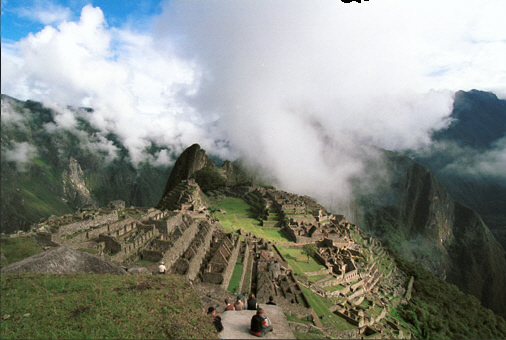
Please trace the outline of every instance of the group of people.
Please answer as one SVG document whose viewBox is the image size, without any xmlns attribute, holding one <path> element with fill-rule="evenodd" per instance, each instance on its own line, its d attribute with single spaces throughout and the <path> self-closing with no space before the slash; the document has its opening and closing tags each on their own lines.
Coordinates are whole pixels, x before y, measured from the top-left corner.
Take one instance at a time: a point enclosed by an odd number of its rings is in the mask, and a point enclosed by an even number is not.
<svg viewBox="0 0 506 340">
<path fill-rule="evenodd" d="M 231 305 L 230 299 L 226 298 L 225 301 L 226 306 L 225 310 L 238 310 L 236 311 L 245 310 L 255 310 L 258 308 L 258 304 L 255 298 L 255 295 L 252 293 L 247 301 L 246 304 L 242 301 L 242 295 L 238 295 L 236 301 L 232 304 Z"/>
<path fill-rule="evenodd" d="M 225 310 L 237 311 L 246 310 L 256 310 L 256 314 L 252 317 L 250 327 L 250 333 L 261 337 L 274 329 L 269 319 L 265 314 L 265 312 L 259 305 L 256 300 L 255 296 L 252 292 L 245 304 L 242 300 L 242 295 L 238 295 L 236 300 L 232 305 L 230 299 L 226 298 L 225 301 L 226 306 Z M 218 332 L 222 332 L 223 328 L 220 316 L 216 315 L 216 309 L 213 307 L 209 307 L 208 312 L 213 318 L 214 325 Z M 271 295 L 267 304 L 272 305 L 276 305 Z"/>
</svg>

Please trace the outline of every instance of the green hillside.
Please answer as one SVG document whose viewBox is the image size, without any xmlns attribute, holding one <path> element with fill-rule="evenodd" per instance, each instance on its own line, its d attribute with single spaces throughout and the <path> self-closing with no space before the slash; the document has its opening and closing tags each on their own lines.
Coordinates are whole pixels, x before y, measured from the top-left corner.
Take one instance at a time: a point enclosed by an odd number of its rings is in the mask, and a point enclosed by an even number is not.
<svg viewBox="0 0 506 340">
<path fill-rule="evenodd" d="M 168 166 L 153 165 L 147 161 L 134 165 L 127 150 L 116 135 L 100 131 L 93 127 L 89 121 L 91 109 L 77 108 L 68 108 L 75 116 L 75 126 L 65 128 L 57 124 L 60 112 L 44 107 L 41 103 L 30 101 L 23 102 L 2 94 L 2 109 L 6 114 L 2 114 L 1 135 L 1 204 L 0 227 L 2 231 L 7 233 L 19 230 L 28 230 L 32 224 L 51 215 L 61 215 L 73 212 L 84 205 L 91 204 L 105 206 L 112 200 L 124 200 L 128 205 L 141 206 L 154 206 L 160 198 L 170 170 Z M 153 144 L 144 151 L 152 157 L 164 149 Z"/>
</svg>

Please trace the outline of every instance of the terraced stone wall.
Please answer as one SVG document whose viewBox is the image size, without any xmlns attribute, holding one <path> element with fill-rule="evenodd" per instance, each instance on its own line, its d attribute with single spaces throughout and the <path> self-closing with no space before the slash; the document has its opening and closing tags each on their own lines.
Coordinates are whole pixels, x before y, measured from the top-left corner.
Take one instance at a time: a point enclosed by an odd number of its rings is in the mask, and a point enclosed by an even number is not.
<svg viewBox="0 0 506 340">
<path fill-rule="evenodd" d="M 188 269 L 186 276 L 191 280 L 195 279 L 199 273 L 203 259 L 209 248 L 211 242 L 214 226 L 206 221 L 201 221 L 199 234 L 195 238 L 194 253 L 189 260 Z"/>
<path fill-rule="evenodd" d="M 163 260 L 168 268 L 172 267 L 179 257 L 181 257 L 187 249 L 188 247 L 199 230 L 198 225 L 199 223 L 187 215 L 182 215 L 182 224 L 177 227 L 179 228 L 174 227 L 175 229 L 173 235 L 176 231 L 181 230 L 181 234 L 179 237 L 171 239 L 172 245 L 169 250 L 168 248 L 163 255 Z"/>
</svg>

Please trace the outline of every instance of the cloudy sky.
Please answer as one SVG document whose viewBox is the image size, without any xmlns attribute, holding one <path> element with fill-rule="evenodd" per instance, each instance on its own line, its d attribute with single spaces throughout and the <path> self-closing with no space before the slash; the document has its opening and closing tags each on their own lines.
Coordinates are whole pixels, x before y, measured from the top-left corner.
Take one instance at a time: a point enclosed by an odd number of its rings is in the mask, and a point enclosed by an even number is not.
<svg viewBox="0 0 506 340">
<path fill-rule="evenodd" d="M 269 172 L 285 189 L 301 192 L 316 190 L 347 191 L 348 178 L 364 171 L 363 158 L 373 156 L 359 146 L 373 145 L 392 150 L 423 147 L 428 144 L 430 131 L 445 126 L 455 91 L 476 89 L 495 92 L 500 98 L 506 98 L 506 0 L 461 1 L 374 0 L 348 3 L 337 1 L 166 1 L 2 0 L 1 29 L 1 92 L 22 100 L 39 100 L 53 107 L 70 105 L 94 107 L 93 124 L 102 130 L 116 132 L 131 151 L 134 161 L 143 160 L 142 150 L 153 141 L 179 151 L 196 142 L 209 152 L 232 159 L 240 155 Z M 329 189 L 328 180 L 336 184 Z"/>
</svg>

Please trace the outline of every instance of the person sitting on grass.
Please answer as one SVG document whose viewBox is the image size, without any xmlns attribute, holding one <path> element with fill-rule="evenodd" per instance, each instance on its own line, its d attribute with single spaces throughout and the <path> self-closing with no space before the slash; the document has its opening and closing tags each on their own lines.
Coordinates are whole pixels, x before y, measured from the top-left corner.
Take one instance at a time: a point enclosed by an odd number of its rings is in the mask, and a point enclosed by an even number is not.
<svg viewBox="0 0 506 340">
<path fill-rule="evenodd" d="M 264 311 L 262 308 L 258 308 L 256 315 L 253 316 L 251 320 L 250 333 L 253 335 L 257 336 L 262 337 L 269 332 L 273 331 L 273 327 L 271 324 L 269 319 L 264 315 Z"/>
<path fill-rule="evenodd" d="M 212 316 L 213 318 L 213 323 L 217 331 L 219 332 L 223 331 L 224 328 L 222 324 L 221 317 L 217 315 L 216 316 L 216 311 L 214 307 L 213 308 L 212 306 L 208 308 L 208 310 L 207 314 Z"/>
</svg>

